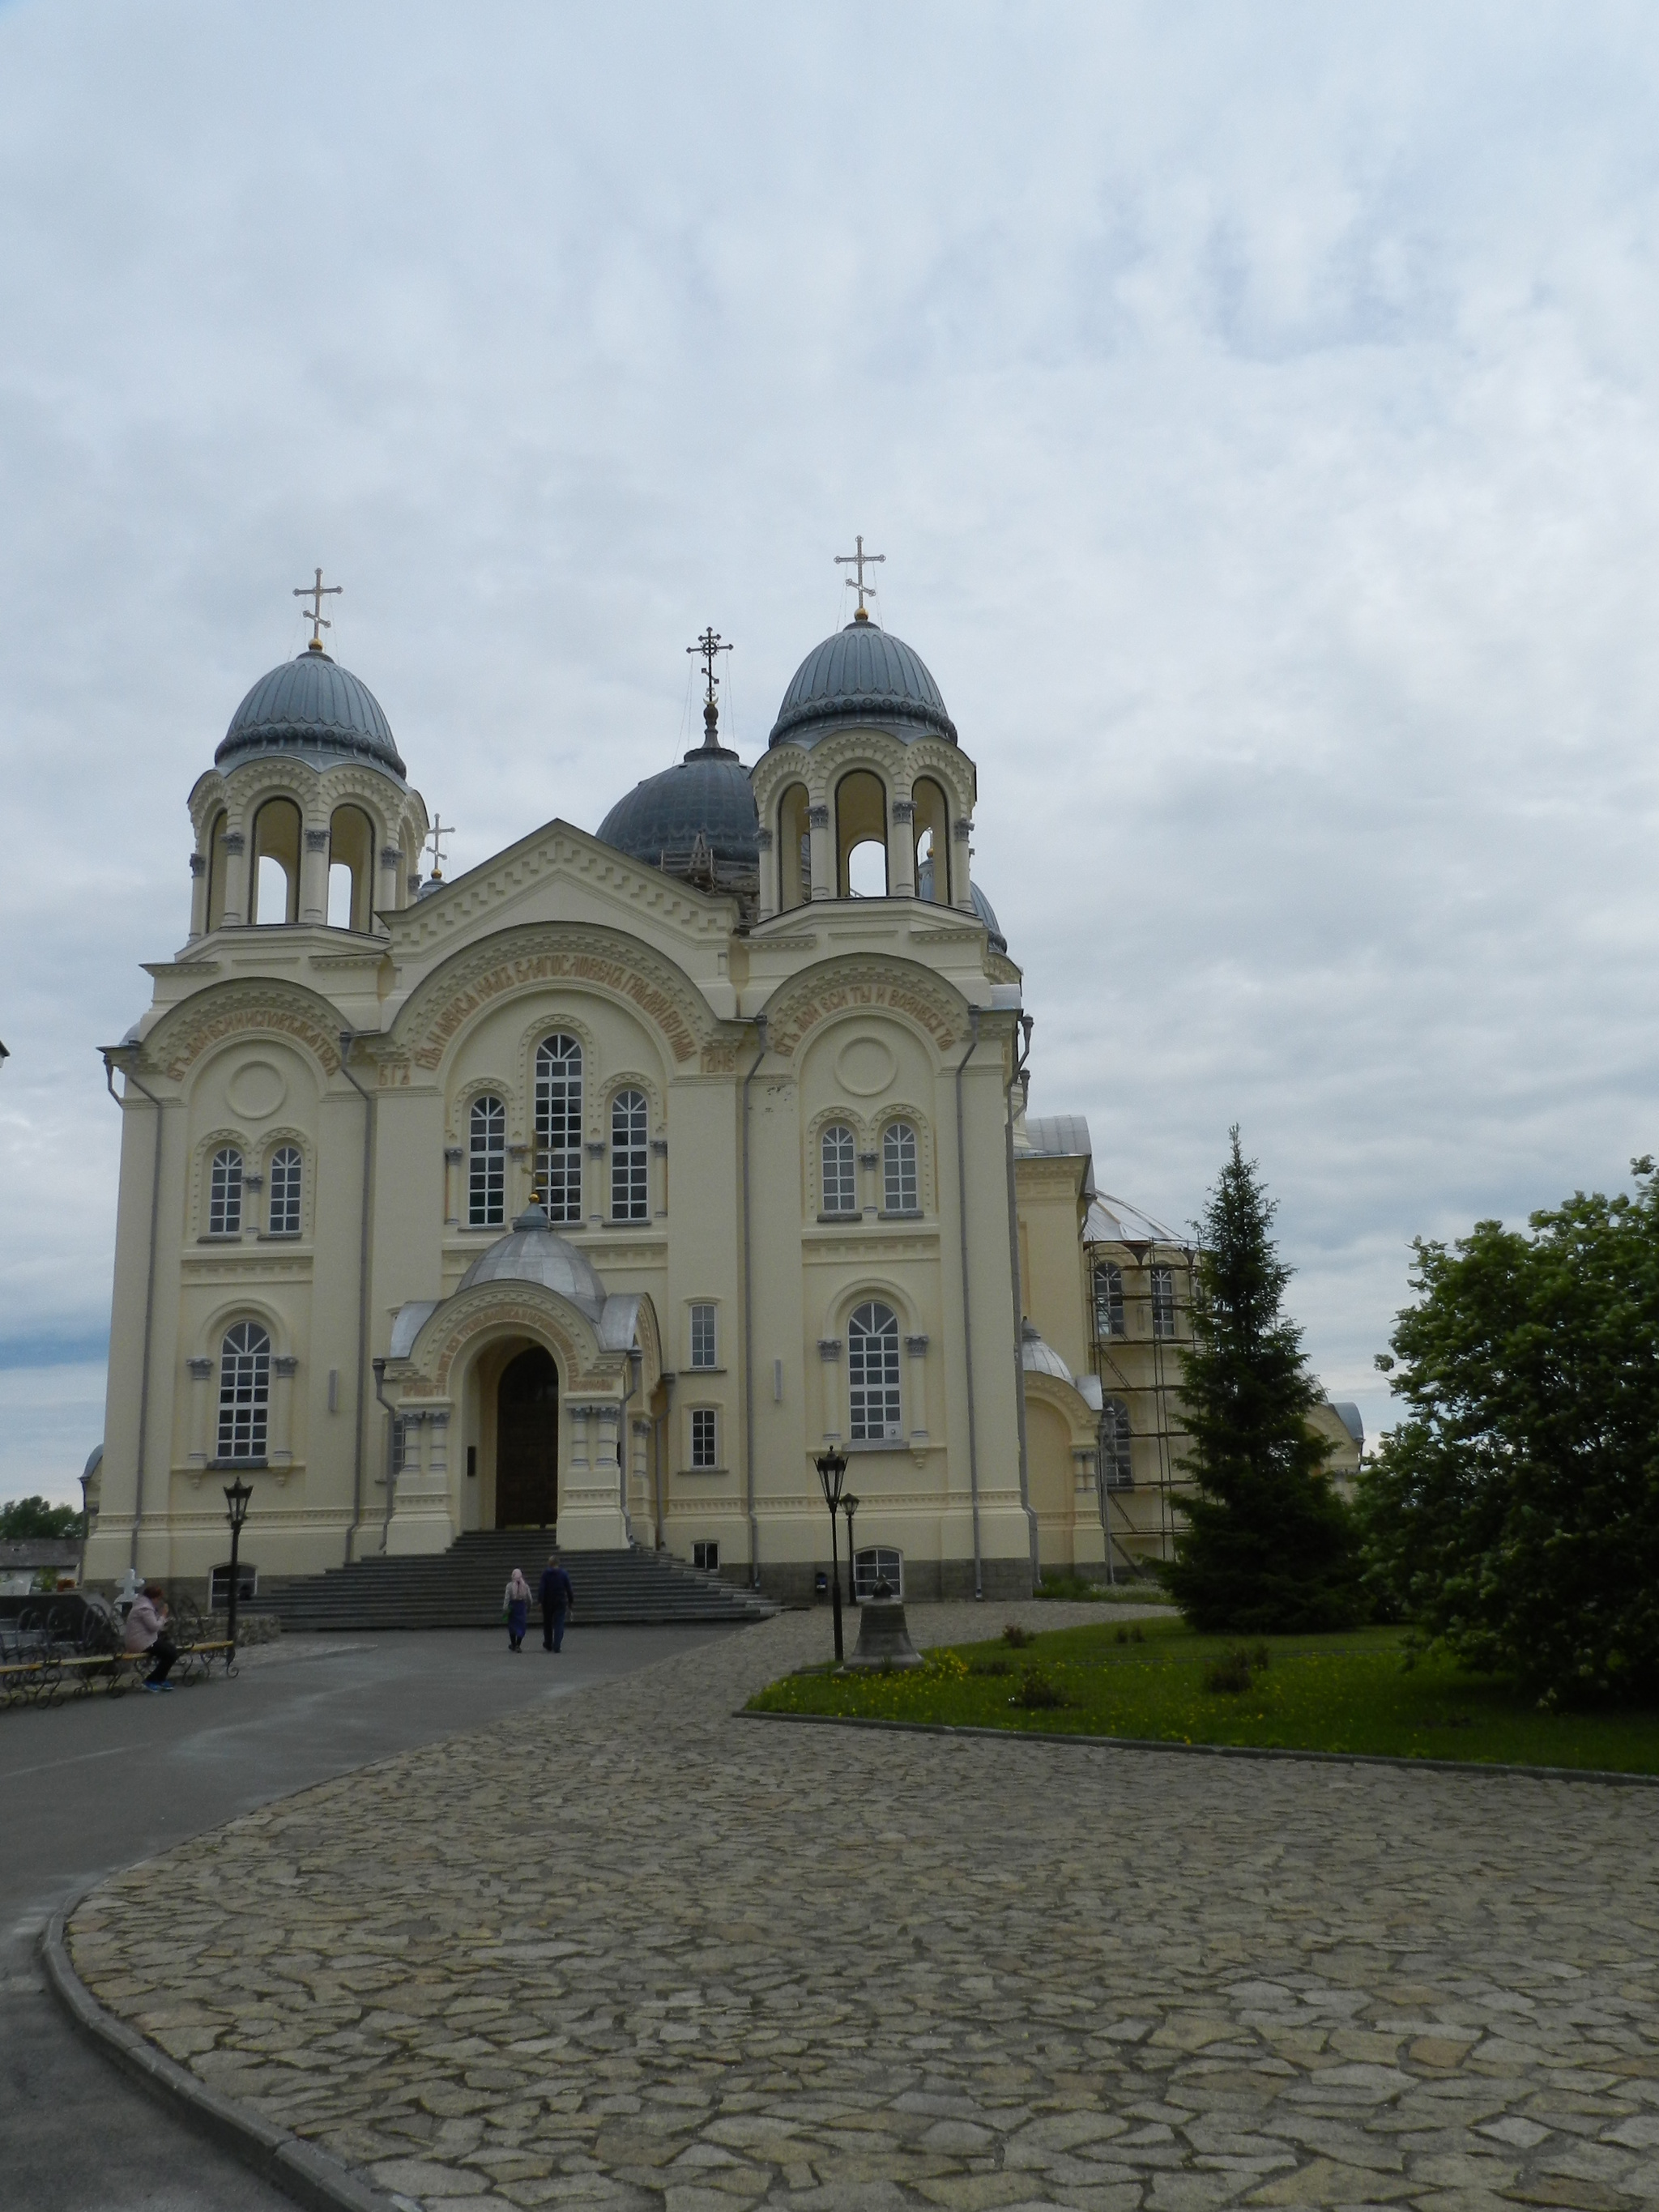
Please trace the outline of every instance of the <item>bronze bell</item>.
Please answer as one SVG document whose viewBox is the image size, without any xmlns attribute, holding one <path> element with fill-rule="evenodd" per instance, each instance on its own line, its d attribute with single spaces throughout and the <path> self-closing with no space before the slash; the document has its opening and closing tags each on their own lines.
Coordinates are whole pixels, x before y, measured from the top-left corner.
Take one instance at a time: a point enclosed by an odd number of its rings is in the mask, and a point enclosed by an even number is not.
<svg viewBox="0 0 1659 2212">
<path fill-rule="evenodd" d="M 861 1609 L 859 1642 L 854 1654 L 844 1662 L 848 1668 L 883 1671 L 921 1667 L 925 1663 L 908 1639 L 904 1605 L 895 1598 L 890 1583 L 883 1577 Z"/>
</svg>

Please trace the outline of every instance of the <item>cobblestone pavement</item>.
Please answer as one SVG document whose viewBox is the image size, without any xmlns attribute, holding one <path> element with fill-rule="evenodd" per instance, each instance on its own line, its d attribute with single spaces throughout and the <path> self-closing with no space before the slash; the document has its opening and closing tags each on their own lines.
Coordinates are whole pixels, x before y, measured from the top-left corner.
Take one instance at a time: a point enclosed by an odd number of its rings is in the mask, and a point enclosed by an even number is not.
<svg viewBox="0 0 1659 2212">
<path fill-rule="evenodd" d="M 754 1687 L 826 1647 L 822 1615 L 787 1615 L 659 1667 L 290 1798 L 108 1883 L 76 1917 L 74 1960 L 99 1996 L 206 2081 L 333 2151 L 411 2203 L 449 2212 L 544 2205 L 661 2212 L 1063 2205 L 1090 2212 L 1200 2212 L 1218 2205 L 1631 2208 L 1659 2197 L 1659 1802 L 1645 1790 L 781 1725 L 732 1717 Z M 913 1607 L 919 1641 L 992 1633 L 1011 1616 L 1058 1626 L 1070 1607 Z"/>
</svg>

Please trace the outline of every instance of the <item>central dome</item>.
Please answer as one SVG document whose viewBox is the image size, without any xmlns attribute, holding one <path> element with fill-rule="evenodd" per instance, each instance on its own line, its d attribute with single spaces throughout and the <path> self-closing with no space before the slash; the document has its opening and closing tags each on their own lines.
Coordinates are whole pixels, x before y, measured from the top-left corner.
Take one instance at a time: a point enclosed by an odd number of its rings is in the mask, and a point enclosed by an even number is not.
<svg viewBox="0 0 1659 2212">
<path fill-rule="evenodd" d="M 354 757 L 364 760 L 402 780 L 406 772 L 385 713 L 366 684 L 313 647 L 265 675 L 251 689 L 237 709 L 215 756 L 216 764 L 223 769 L 250 756 L 284 752 L 326 760 Z"/>
<path fill-rule="evenodd" d="M 568 1299 L 597 1323 L 607 1302 L 602 1279 L 582 1252 L 551 1231 L 544 1208 L 533 1205 L 515 1218 L 511 1231 L 491 1243 L 467 1268 L 458 1287 L 457 1294 L 479 1283 L 516 1279 L 539 1284 Z"/>
<path fill-rule="evenodd" d="M 820 643 L 800 665 L 787 690 L 769 739 L 769 746 L 788 742 L 810 745 L 833 730 L 854 726 L 882 728 L 907 741 L 931 734 L 957 744 L 957 734 L 936 682 L 921 659 L 907 643 L 857 617 L 845 629 Z"/>
<path fill-rule="evenodd" d="M 680 763 L 642 781 L 611 809 L 597 831 L 599 840 L 640 861 L 713 890 L 740 891 L 755 888 L 758 875 L 758 814 L 749 775 L 735 752 L 720 744 L 712 708 L 706 711 L 707 734 L 704 744 L 686 753 Z"/>
</svg>

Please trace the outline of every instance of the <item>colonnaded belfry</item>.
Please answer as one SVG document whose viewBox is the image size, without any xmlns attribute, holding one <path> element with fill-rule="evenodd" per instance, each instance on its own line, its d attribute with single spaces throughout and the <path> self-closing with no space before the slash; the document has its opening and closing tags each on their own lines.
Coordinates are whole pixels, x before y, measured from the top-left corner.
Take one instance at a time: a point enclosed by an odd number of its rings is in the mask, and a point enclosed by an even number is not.
<svg viewBox="0 0 1659 2212">
<path fill-rule="evenodd" d="M 205 1596 L 226 1547 L 222 1486 L 234 1469 L 254 1486 L 241 1553 L 261 1578 L 306 1576 L 382 1554 L 446 1554 L 481 1530 L 553 1531 L 568 1552 L 661 1551 L 785 1601 L 811 1596 L 830 1553 L 814 1457 L 836 1444 L 855 1462 L 857 1579 L 915 1596 L 1024 1594 L 1042 1570 L 1121 1573 L 1167 1542 L 1180 1455 L 1175 1387 L 1191 1254 L 1166 1230 L 1097 1192 L 1083 1120 L 1026 1118 L 1020 974 L 971 866 L 977 769 L 923 659 L 872 619 L 860 539 L 854 618 L 800 662 L 753 767 L 720 740 L 717 632 L 704 632 L 704 741 L 619 799 L 594 834 L 556 817 L 464 875 L 421 879 L 431 823 L 376 697 L 325 649 L 322 571 L 309 587 L 311 644 L 253 684 L 192 793 L 189 939 L 153 967 L 153 1003 L 106 1059 L 125 1115 L 106 1437 L 94 1457 L 88 1580 L 113 1586 L 131 1569 Z"/>
</svg>

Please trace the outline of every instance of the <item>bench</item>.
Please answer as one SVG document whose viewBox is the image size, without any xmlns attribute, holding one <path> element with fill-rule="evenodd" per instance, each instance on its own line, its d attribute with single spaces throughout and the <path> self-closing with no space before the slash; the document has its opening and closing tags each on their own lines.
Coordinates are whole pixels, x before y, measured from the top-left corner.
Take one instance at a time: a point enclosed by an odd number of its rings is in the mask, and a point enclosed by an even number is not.
<svg viewBox="0 0 1659 2212">
<path fill-rule="evenodd" d="M 106 1653 L 64 1653 L 0 1663 L 0 1703 L 15 1698 L 32 1702 L 52 1700 L 61 1693 L 90 1694 L 102 1686 L 110 1696 L 118 1697 L 132 1687 L 153 1663 L 149 1651 Z M 227 1678 L 236 1674 L 235 1647 L 228 1638 L 180 1645 L 168 1680 L 185 1681 L 210 1679 L 215 1660 L 221 1662 Z"/>
</svg>

